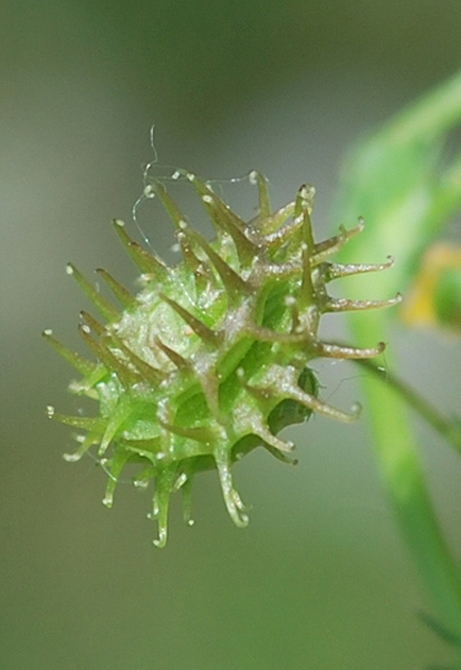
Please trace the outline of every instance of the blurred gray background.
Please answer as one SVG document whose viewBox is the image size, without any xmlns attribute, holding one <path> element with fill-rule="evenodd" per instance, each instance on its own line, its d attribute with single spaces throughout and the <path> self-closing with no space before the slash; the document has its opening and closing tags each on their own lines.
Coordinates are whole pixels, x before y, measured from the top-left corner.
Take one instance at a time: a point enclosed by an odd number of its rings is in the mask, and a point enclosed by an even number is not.
<svg viewBox="0 0 461 670">
<path fill-rule="evenodd" d="M 381 486 L 365 421 L 346 427 L 321 418 L 291 430 L 300 462 L 297 468 L 284 466 L 264 453 L 253 453 L 234 470 L 244 500 L 253 504 L 250 526 L 241 532 L 232 525 L 224 509 L 216 474 L 198 476 L 194 496 L 195 528 L 183 527 L 177 499 L 172 505 L 169 544 L 164 552 L 153 548 L 154 525 L 146 519 L 150 501 L 125 479 L 119 486 L 112 512 L 101 506 L 106 477 L 90 456 L 71 466 L 60 455 L 72 449 L 71 429 L 46 421 L 44 408 L 49 402 L 65 413 L 78 411 L 78 400 L 65 392 L 73 371 L 41 340 L 40 331 L 50 326 L 59 338 L 83 351 L 76 333 L 79 310 L 88 304 L 63 270 L 70 259 L 89 275 L 102 265 L 130 286 L 137 276 L 109 226 L 114 216 L 130 221 L 132 206 L 142 191 L 142 165 L 153 158 L 148 131 L 154 121 L 160 163 L 187 167 L 206 177 L 232 178 L 258 168 L 271 178 L 274 205 L 286 203 L 304 180 L 317 185 L 316 229 L 325 235 L 334 226 L 330 213 L 344 151 L 416 97 L 454 72 L 461 63 L 461 6 L 458 0 L 321 1 L 135 0 L 120 2 L 0 0 L 0 79 L 1 473 L 1 599 L 0 668 L 7 670 L 238 669 L 409 670 L 449 659 L 445 647 L 418 622 L 416 612 L 428 607 Z M 459 345 L 448 339 L 396 329 L 395 344 L 403 360 L 401 373 L 449 411 L 459 404 Z M 449 538 L 460 552 L 459 461 L 435 435 L 417 423 L 430 484 Z M 360 395 L 355 368 L 318 363 L 325 396 L 344 408 Z M 142 226 L 160 254 L 171 260 L 172 228 L 162 216 L 142 208 Z M 252 210 L 255 193 L 230 184 L 223 187 L 230 202 Z"/>
</svg>

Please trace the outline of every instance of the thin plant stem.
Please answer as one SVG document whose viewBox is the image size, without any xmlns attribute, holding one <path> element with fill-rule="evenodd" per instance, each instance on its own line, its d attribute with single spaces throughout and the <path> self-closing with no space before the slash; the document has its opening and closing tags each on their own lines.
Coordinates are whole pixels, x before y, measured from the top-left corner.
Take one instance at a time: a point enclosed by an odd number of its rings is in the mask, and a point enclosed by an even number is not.
<svg viewBox="0 0 461 670">
<path fill-rule="evenodd" d="M 365 376 L 363 380 L 369 408 L 369 416 L 373 431 L 373 440 L 383 480 L 399 520 L 400 526 L 423 581 L 436 616 L 442 621 L 444 626 L 459 636 L 461 635 L 461 584 L 457 563 L 445 540 L 431 500 L 418 453 L 418 446 L 409 423 L 401 388 L 392 384 L 384 384 L 377 374 Z M 386 319 L 377 315 L 365 325 L 352 318 L 352 324 L 357 337 L 375 340 L 378 334 L 386 335 Z M 391 363 L 391 352 L 387 353 L 387 360 Z"/>
<path fill-rule="evenodd" d="M 384 383 L 389 386 L 397 392 L 406 402 L 411 407 L 426 421 L 444 438 L 461 454 L 461 423 L 443 414 L 423 397 L 412 387 L 386 368 L 382 368 L 372 361 L 365 359 L 359 359 L 354 362 L 374 375 Z"/>
</svg>

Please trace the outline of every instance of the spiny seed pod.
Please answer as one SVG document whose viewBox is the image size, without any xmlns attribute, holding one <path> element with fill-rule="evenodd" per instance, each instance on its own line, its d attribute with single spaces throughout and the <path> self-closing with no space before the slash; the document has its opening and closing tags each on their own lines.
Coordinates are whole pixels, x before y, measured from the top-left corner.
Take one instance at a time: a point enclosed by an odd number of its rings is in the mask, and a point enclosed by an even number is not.
<svg viewBox="0 0 461 670">
<path fill-rule="evenodd" d="M 70 389 L 99 402 L 99 417 L 65 416 L 48 407 L 49 416 L 80 431 L 78 450 L 65 459 L 77 462 L 92 445 L 99 445 L 98 455 L 110 472 L 104 503 L 111 508 L 116 483 L 126 463 L 140 463 L 141 469 L 134 483 L 141 488 L 154 479 L 153 509 L 150 516 L 158 521 L 159 535 L 156 546 L 166 545 L 168 510 L 171 493 L 182 489 L 185 520 L 190 524 L 190 497 L 193 478 L 198 471 L 217 468 L 227 512 L 239 528 L 248 524 L 245 507 L 232 482 L 231 465 L 259 445 L 281 460 L 289 462 L 294 445 L 277 436 L 285 426 L 307 420 L 314 411 L 345 422 L 356 420 L 360 409 L 356 404 L 349 414 L 331 406 L 318 397 L 319 384 L 309 365 L 313 358 L 358 359 L 376 356 L 384 350 L 384 344 L 362 349 L 322 342 L 318 335 L 320 317 L 325 313 L 393 306 L 401 297 L 382 301 L 358 301 L 331 298 L 326 285 L 336 278 L 388 269 L 394 261 L 376 265 L 343 265 L 329 262 L 329 258 L 362 230 L 363 224 L 316 244 L 310 220 L 315 189 L 302 185 L 294 202 L 272 213 L 265 177 L 253 171 L 249 180 L 259 188 L 259 214 L 246 224 L 211 188 L 194 174 L 184 173 L 200 197 L 216 230 L 216 240 L 209 242 L 190 226 L 161 182 L 154 182 L 151 193 L 160 199 L 173 221 L 184 259 L 173 268 L 130 239 L 121 220 L 114 222 L 117 234 L 142 273 L 143 289 L 134 297 L 105 270 L 97 270 L 123 307 L 121 312 L 69 263 L 66 271 L 73 276 L 107 322 L 104 326 L 84 311 L 80 334 L 98 360 L 88 361 L 56 340 L 50 330 L 43 331 L 45 337 L 83 377 Z"/>
</svg>

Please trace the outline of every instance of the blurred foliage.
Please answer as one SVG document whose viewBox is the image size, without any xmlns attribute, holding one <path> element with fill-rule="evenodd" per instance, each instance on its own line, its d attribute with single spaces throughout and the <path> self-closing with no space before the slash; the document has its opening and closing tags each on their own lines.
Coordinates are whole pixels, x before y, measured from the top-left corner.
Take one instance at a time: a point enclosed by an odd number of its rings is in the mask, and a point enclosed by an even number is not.
<svg viewBox="0 0 461 670">
<path fill-rule="evenodd" d="M 442 659 L 443 647 L 413 616 L 421 593 L 412 565 L 403 552 L 368 453 L 363 421 L 347 429 L 332 422 L 312 422 L 293 436 L 301 445 L 299 467 L 283 471 L 255 453 L 257 467 L 238 469 L 239 484 L 257 498 L 251 530 L 239 534 L 223 523 L 211 477 L 196 500 L 202 521 L 191 531 L 178 522 L 179 510 L 173 509 L 174 539 L 166 554 L 156 553 L 145 539 L 150 529 L 129 486 L 121 486 L 122 503 L 110 512 L 94 504 L 104 479 L 87 475 L 95 466 L 89 457 L 77 470 L 62 462 L 61 454 L 69 445 L 44 416 L 44 405 L 62 396 L 69 371 L 45 349 L 38 332 L 51 324 L 62 337 L 77 340 L 73 315 L 84 306 L 63 278 L 63 263 L 71 258 L 88 269 L 115 262 L 128 280 L 131 275 L 107 224 L 113 216 L 127 217 L 140 189 L 140 162 L 150 158 L 146 138 L 151 122 L 157 122 L 159 158 L 209 174 L 232 176 L 256 166 L 273 179 L 274 198 L 281 201 L 306 178 L 319 188 L 314 225 L 322 226 L 335 185 L 336 167 L 345 146 L 452 73 L 459 63 L 459 0 L 430 1 L 308 0 L 227 1 L 117 0 L 113 3 L 84 0 L 4 0 L 0 5 L 2 103 L 0 107 L 2 210 L 2 429 L 1 514 L 2 558 L 0 667 L 10 670 L 152 669 L 277 668 L 405 670 L 426 667 L 430 658 Z M 453 458 L 432 452 L 435 484 L 443 492 L 441 509 L 449 532 L 458 535 L 460 507 Z M 345 376 L 342 364 L 325 370 L 333 399 L 347 403 L 355 393 L 347 380 L 335 391 L 335 383 Z M 154 238 L 160 254 L 171 245 L 171 228 L 157 229 Z M 443 391 L 455 398 L 457 361 L 450 358 L 451 379 L 443 378 Z M 388 280 L 399 271 L 400 257 L 393 245 L 372 247 L 377 259 L 394 252 L 397 263 Z M 427 349 L 424 334 L 414 332 L 414 350 L 419 354 Z M 348 226 L 363 209 L 340 218 Z M 428 364 L 424 377 L 435 392 Z M 412 361 L 405 361 L 411 373 L 418 374 Z M 432 447 L 428 430 L 425 448 Z M 403 289 L 396 281 L 390 291 Z"/>
<path fill-rule="evenodd" d="M 450 132 L 461 125 L 461 72 L 432 93 L 386 124 L 382 130 L 357 148 L 347 160 L 342 173 L 342 190 L 338 200 L 338 213 L 342 221 L 353 220 L 358 211 L 365 219 L 367 227 L 357 244 L 365 249 L 373 249 L 374 253 L 391 248 L 398 259 L 397 267 L 388 276 L 388 290 L 405 292 L 415 280 L 428 247 L 445 232 L 444 228 L 461 205 L 461 154 L 450 162 L 442 153 Z M 342 253 L 345 259 L 350 252 L 346 250 Z M 389 312 L 386 317 L 394 316 Z"/>
<path fill-rule="evenodd" d="M 387 289 L 409 291 L 409 299 L 402 312 L 408 324 L 422 323 L 438 327 L 459 327 L 460 283 L 460 250 L 452 244 L 434 242 L 446 233 L 446 227 L 461 205 L 461 155 L 450 161 L 442 153 L 451 130 L 461 126 L 461 72 L 394 118 L 376 135 L 357 147 L 345 166 L 343 185 L 339 200 L 341 220 L 359 212 L 368 220 L 368 228 L 356 245 L 367 259 L 372 249 L 380 253 L 391 248 L 397 259 L 397 267 L 388 274 Z M 459 444 L 459 419 L 439 421 L 438 413 L 425 401 L 419 400 L 417 392 L 393 381 L 392 371 L 396 366 L 391 352 L 387 356 L 390 374 L 379 379 L 375 376 L 366 376 L 364 383 L 371 411 L 371 421 L 379 464 L 403 531 L 427 588 L 432 606 L 441 622 L 439 627 L 450 631 L 459 639 L 461 632 L 461 584 L 457 562 L 444 538 L 430 498 L 415 439 L 402 402 L 402 397 L 438 430 L 444 422 L 446 427 L 439 432 L 449 438 L 455 434 Z M 352 314 L 351 323 L 357 337 L 393 339 L 389 328 L 393 316 L 390 312 L 374 314 L 366 325 Z M 348 259 L 348 249 L 342 255 Z"/>
<path fill-rule="evenodd" d="M 401 311 L 401 316 L 408 325 L 416 325 L 446 328 L 452 331 L 461 331 L 461 246 L 439 242 L 430 246 L 422 257 L 416 274 L 410 286 L 405 303 Z"/>
</svg>

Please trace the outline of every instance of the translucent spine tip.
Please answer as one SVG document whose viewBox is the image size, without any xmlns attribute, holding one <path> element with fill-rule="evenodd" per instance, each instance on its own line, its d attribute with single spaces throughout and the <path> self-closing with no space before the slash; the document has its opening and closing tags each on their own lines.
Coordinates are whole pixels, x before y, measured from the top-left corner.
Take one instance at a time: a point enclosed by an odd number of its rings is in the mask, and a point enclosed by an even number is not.
<svg viewBox="0 0 461 670">
<path fill-rule="evenodd" d="M 156 281 L 161 282 L 165 281 L 168 275 L 168 268 L 163 262 L 130 238 L 125 229 L 123 222 L 115 219 L 114 227 L 122 243 L 135 263 L 143 274 L 152 275 Z"/>
<path fill-rule="evenodd" d="M 119 313 L 117 309 L 103 296 L 99 292 L 77 269 L 73 264 L 68 263 L 66 267 L 66 273 L 69 275 L 74 277 L 82 289 L 103 316 L 110 322 L 117 320 Z"/>
</svg>

